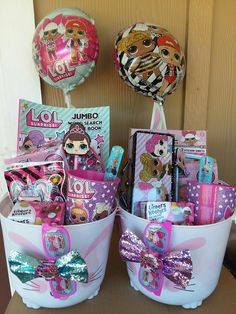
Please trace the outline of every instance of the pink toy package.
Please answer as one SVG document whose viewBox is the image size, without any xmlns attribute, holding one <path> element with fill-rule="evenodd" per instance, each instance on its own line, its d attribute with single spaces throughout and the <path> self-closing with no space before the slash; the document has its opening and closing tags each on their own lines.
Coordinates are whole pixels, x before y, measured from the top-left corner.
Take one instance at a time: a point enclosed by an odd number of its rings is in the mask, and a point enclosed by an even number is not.
<svg viewBox="0 0 236 314">
<path fill-rule="evenodd" d="M 195 224 L 199 225 L 210 224 L 227 219 L 228 218 L 233 215 L 236 205 L 236 187 L 227 185 L 219 184 L 210 184 L 202 183 L 195 181 L 189 181 L 187 185 L 187 200 L 195 204 L 195 211 L 194 220 Z"/>
<path fill-rule="evenodd" d="M 177 191 L 177 200 L 186 201 L 186 190 L 187 182 L 191 180 L 198 180 L 199 176 L 200 168 L 200 162 L 196 159 L 188 158 L 187 155 L 205 156 L 207 152 L 207 135 L 206 131 L 200 130 L 163 130 L 163 133 L 169 132 L 167 133 L 174 135 L 175 139 L 176 163 L 176 181 L 178 186 Z M 217 163 L 215 162 L 213 167 L 213 171 L 212 182 L 214 183 L 218 182 L 218 174 Z"/>
<path fill-rule="evenodd" d="M 62 299 L 68 297 L 72 295 L 77 291 L 77 287 L 76 280 L 71 280 L 71 276 L 68 275 L 68 270 L 71 267 L 67 265 L 73 265 L 73 258 L 75 254 L 77 258 L 77 263 L 80 263 L 82 270 L 83 268 L 87 276 L 87 268 L 84 260 L 80 256 L 79 254 L 74 251 L 70 251 L 71 247 L 71 242 L 69 234 L 67 230 L 62 226 L 50 226 L 47 224 L 42 224 L 42 240 L 45 254 L 48 259 L 48 263 L 42 264 L 40 268 L 37 268 L 39 277 L 43 273 L 50 274 L 50 266 L 58 263 L 55 262 L 59 259 L 61 264 L 59 266 L 62 271 L 67 269 L 67 276 L 63 276 L 57 271 L 55 275 L 48 277 L 51 293 L 55 298 Z M 79 281 L 86 282 L 87 278 L 83 278 L 82 272 L 80 275 L 82 279 Z"/>
<path fill-rule="evenodd" d="M 47 223 L 51 225 L 62 225 L 64 224 L 65 210 L 65 203 L 63 202 L 50 202 L 46 203 L 38 202 L 29 202 L 29 206 L 30 205 L 35 209 L 36 213 L 35 224 L 39 224 L 40 225 L 44 223 Z"/>
<path fill-rule="evenodd" d="M 189 225 L 193 223 L 194 219 L 194 204 L 189 202 L 163 202 L 159 201 L 153 202 L 148 201 L 141 204 L 141 212 L 142 217 L 151 221 L 156 221 L 162 223 L 166 221 L 169 221 L 174 224 L 179 225 Z"/>
<path fill-rule="evenodd" d="M 134 134 L 129 144 L 131 147 L 131 163 L 129 179 L 130 179 L 130 197 L 129 201 L 132 213 L 136 215 L 140 216 L 141 206 L 141 202 L 152 201 L 170 201 L 172 197 L 173 180 L 174 152 L 174 136 L 152 131 L 136 131 Z"/>
<path fill-rule="evenodd" d="M 43 202 L 39 202 L 33 201 L 29 202 L 23 201 L 17 201 L 13 207 L 8 217 L 10 219 L 19 222 L 31 224 L 37 224 L 41 225 L 43 223 L 47 223 L 51 225 L 61 225 L 64 223 L 65 209 L 65 203 L 47 202 L 48 203 Z"/>
<path fill-rule="evenodd" d="M 18 201 L 29 201 L 52 202 L 64 202 L 64 196 L 62 190 L 63 185 L 65 177 L 64 162 L 60 161 L 58 162 L 41 163 L 38 165 L 28 166 L 27 163 L 23 163 L 21 168 L 14 168 L 6 170 L 4 174 L 8 189 L 11 200 L 15 203 Z"/>
<path fill-rule="evenodd" d="M 158 132 L 165 134 L 169 134 L 174 136 L 174 144 L 176 164 L 176 168 L 174 168 L 178 170 L 175 174 L 175 183 L 177 186 L 175 187 L 176 195 L 177 193 L 176 201 L 186 201 L 186 185 L 189 180 L 198 180 L 199 173 L 200 169 L 200 161 L 190 158 L 186 158 L 186 155 L 190 155 L 205 156 L 207 153 L 207 132 L 203 130 L 161 130 Z M 218 183 L 218 173 L 217 164 L 215 161 L 213 168 L 213 172 L 212 183 Z M 130 133 L 131 137 L 138 129 L 131 129 Z M 149 130 L 141 130 L 147 132 L 151 130 Z M 131 155 L 131 151 L 129 151 L 129 155 Z"/>
<path fill-rule="evenodd" d="M 66 170 L 68 168 L 67 164 L 67 160 L 62 146 L 62 140 L 54 140 L 52 141 L 46 142 L 37 148 L 31 153 L 27 153 L 27 152 L 18 155 L 14 157 L 10 158 L 4 160 L 5 164 L 5 165 L 9 165 L 17 163 L 33 162 L 52 161 L 64 161 L 64 165 Z"/>
<path fill-rule="evenodd" d="M 153 259 L 160 254 L 164 255 L 168 250 L 170 244 L 172 229 L 171 223 L 167 221 L 164 223 L 160 223 L 152 222 L 147 225 L 144 231 L 144 242 L 147 249 L 144 255 L 140 264 L 139 273 L 139 280 L 142 286 L 149 291 L 160 296 L 164 282 L 164 278 L 163 273 L 159 271 L 158 267 L 152 269 L 151 266 Z"/>
</svg>

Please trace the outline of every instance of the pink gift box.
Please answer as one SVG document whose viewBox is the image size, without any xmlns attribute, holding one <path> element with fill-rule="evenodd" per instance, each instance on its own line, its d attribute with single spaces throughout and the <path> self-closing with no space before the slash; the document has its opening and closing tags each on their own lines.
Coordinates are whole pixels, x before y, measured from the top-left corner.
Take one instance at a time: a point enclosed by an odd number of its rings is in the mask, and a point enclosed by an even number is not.
<svg viewBox="0 0 236 314">
<path fill-rule="evenodd" d="M 187 185 L 187 201 L 191 202 L 195 204 L 195 209 L 194 220 L 195 224 L 211 224 L 226 219 L 232 215 L 234 211 L 236 204 L 236 187 L 227 185 L 218 184 L 214 184 L 200 183 L 196 181 L 189 181 Z"/>
<path fill-rule="evenodd" d="M 35 224 L 49 223 L 50 224 L 62 225 L 64 224 L 65 210 L 65 203 L 61 202 L 51 202 L 47 203 L 35 202 L 29 202 L 30 205 L 35 209 L 36 213 Z"/>
<path fill-rule="evenodd" d="M 61 202 L 48 202 L 26 201 L 18 201 L 13 207 L 8 217 L 9 219 L 20 222 L 24 223 L 41 225 L 43 223 L 61 225 L 64 223 L 65 209 L 65 203 Z"/>
<path fill-rule="evenodd" d="M 171 223 L 179 225 L 184 224 L 188 225 L 193 223 L 194 219 L 194 204 L 189 202 L 173 202 L 157 201 L 151 202 L 153 201 L 148 201 L 141 204 L 141 210 L 142 214 L 141 217 L 150 221 L 156 221 L 162 223 L 166 221 L 170 221 Z"/>
</svg>

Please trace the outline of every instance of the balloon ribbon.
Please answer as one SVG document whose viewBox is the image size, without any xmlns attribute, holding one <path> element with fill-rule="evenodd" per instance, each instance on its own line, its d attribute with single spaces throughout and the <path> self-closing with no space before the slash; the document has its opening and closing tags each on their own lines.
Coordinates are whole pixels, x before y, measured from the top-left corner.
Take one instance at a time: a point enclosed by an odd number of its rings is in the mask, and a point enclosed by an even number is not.
<svg viewBox="0 0 236 314">
<path fill-rule="evenodd" d="M 161 100 L 155 100 L 153 105 L 153 109 L 152 113 L 150 129 L 155 130 L 166 130 L 167 128 L 166 122 L 165 115 L 163 107 L 163 101 Z"/>
</svg>

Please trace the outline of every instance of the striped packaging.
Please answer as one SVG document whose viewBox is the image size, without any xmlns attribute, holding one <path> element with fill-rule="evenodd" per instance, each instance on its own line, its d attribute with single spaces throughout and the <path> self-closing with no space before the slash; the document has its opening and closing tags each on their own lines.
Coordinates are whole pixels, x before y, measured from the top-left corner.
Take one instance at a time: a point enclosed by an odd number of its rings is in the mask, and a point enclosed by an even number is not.
<svg viewBox="0 0 236 314">
<path fill-rule="evenodd" d="M 28 166 L 24 163 L 19 167 L 14 167 L 5 171 L 4 174 L 6 182 L 10 197 L 14 203 L 19 200 L 32 201 L 43 201 L 48 202 L 52 201 L 59 202 L 64 202 L 64 196 L 62 191 L 65 178 L 64 163 L 63 161 L 54 162 L 42 163 L 38 165 L 34 165 Z"/>
</svg>

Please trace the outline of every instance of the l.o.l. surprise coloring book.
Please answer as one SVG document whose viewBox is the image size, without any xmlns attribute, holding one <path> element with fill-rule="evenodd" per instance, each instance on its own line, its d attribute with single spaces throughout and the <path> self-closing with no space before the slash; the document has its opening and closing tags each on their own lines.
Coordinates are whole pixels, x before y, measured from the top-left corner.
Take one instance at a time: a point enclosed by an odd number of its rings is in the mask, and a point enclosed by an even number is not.
<svg viewBox="0 0 236 314">
<path fill-rule="evenodd" d="M 19 113 L 18 132 L 17 149 L 18 151 L 31 152 L 45 142 L 51 140 L 62 139 L 68 130 L 70 125 L 73 123 L 79 122 L 83 124 L 87 133 L 88 133 L 91 139 L 91 146 L 102 159 L 106 165 L 109 153 L 110 127 L 110 110 L 109 106 L 89 108 L 68 108 L 49 106 L 35 103 L 21 99 L 19 102 Z"/>
</svg>

